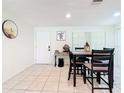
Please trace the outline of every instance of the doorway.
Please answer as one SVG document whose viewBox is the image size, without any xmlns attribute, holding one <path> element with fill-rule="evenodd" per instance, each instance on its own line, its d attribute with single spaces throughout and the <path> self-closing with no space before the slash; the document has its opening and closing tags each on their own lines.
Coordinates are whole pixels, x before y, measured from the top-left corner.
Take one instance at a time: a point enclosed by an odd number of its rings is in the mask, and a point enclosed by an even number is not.
<svg viewBox="0 0 124 93">
<path fill-rule="evenodd" d="M 48 32 L 37 31 L 35 32 L 34 33 L 35 36 L 33 37 L 35 38 L 34 43 L 35 44 L 34 49 L 34 60 L 36 64 L 50 64 L 51 63 L 50 60 L 51 62 L 50 58 L 51 56 L 50 55 L 50 49 L 51 51 L 50 47 L 51 49 L 50 44 L 50 33 Z"/>
</svg>

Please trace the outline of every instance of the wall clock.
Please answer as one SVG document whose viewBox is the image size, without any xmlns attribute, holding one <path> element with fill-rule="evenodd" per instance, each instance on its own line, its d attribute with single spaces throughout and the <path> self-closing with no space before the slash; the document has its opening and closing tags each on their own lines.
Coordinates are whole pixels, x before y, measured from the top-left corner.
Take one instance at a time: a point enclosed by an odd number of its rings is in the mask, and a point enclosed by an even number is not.
<svg viewBox="0 0 124 93">
<path fill-rule="evenodd" d="M 2 29 L 5 36 L 11 39 L 12 39 L 16 38 L 18 33 L 18 29 L 16 23 L 14 21 L 10 20 L 5 20 L 2 25 Z"/>
</svg>

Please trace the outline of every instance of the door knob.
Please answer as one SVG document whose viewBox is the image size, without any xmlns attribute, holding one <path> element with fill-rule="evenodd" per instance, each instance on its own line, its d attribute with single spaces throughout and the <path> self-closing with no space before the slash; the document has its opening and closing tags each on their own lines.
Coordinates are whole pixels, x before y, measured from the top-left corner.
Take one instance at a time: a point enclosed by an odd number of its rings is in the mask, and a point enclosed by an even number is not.
<svg viewBox="0 0 124 93">
<path fill-rule="evenodd" d="M 50 51 L 50 44 L 48 47 L 48 51 Z"/>
</svg>

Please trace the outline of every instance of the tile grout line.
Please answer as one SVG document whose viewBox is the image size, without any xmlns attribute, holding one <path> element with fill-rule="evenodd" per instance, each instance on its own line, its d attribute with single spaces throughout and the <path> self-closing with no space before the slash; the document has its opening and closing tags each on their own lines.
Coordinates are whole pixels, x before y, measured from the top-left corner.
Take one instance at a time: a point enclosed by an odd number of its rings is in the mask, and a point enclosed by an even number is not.
<svg viewBox="0 0 124 93">
<path fill-rule="evenodd" d="M 10 78 L 4 82 L 1 84 L 3 84 L 12 79 L 16 76 L 20 75 L 22 73 L 33 66 L 33 64 L 29 66 L 21 71 Z"/>
<path fill-rule="evenodd" d="M 60 84 L 61 72 L 61 68 L 60 71 L 58 84 L 57 93 L 59 93 L 59 88 Z"/>
<path fill-rule="evenodd" d="M 28 88 L 31 87 L 29 86 L 25 89 L 24 90 L 25 92 L 24 93 L 26 93 L 27 90 L 28 92 Z M 31 85 L 32 85 L 34 80 L 36 80 L 36 78 L 40 75 L 37 75 L 35 79 L 31 82 Z M 32 72 L 28 73 L 28 75 L 30 75 L 34 70 L 33 68 Z M 29 77 L 27 76 L 26 75 L 24 79 L 22 79 L 23 81 L 26 77 Z M 29 90 L 29 91 L 30 91 L 31 90 Z"/>
<path fill-rule="evenodd" d="M 18 80 L 16 81 L 20 81 L 14 85 L 11 89 L 12 89 L 18 84 L 26 78 L 28 76 L 25 76 L 22 80 Z M 25 89 L 13 89 L 16 90 L 22 90 L 27 91 L 27 90 L 29 87 Z M 23 71 L 22 72 L 23 72 L 30 68 L 31 66 L 27 68 Z M 29 76 L 30 73 L 32 72 L 28 73 Z M 21 73 L 20 71 L 20 73 L 18 75 Z M 17 75 L 16 74 L 16 76 L 17 76 Z M 33 81 L 32 82 L 33 84 Z"/>
<path fill-rule="evenodd" d="M 44 88 L 47 82 L 49 77 L 50 77 L 51 71 L 52 73 L 53 67 L 49 73 L 48 77 L 45 82 L 40 92 L 42 93 L 43 92 L 43 88 Z"/>
<path fill-rule="evenodd" d="M 33 83 L 33 81 L 37 80 L 35 79 L 40 75 L 35 76 L 37 77 L 32 81 L 31 86 Z M 28 89 L 30 86 L 26 88 L 25 93 L 26 93 L 27 90 L 28 92 Z M 30 91 L 30 90 L 29 89 L 29 91 Z"/>
<path fill-rule="evenodd" d="M 43 87 L 40 91 L 41 93 L 42 91 L 42 90 L 44 87 L 47 81 L 47 80 L 46 80 Z M 32 82 L 32 84 L 34 80 L 36 80 L 38 76 L 41 76 L 39 75 L 37 75 L 36 79 L 35 78 Z M 28 87 L 25 92 L 26 93 L 27 90 L 28 92 L 28 89 L 30 87 Z M 47 79 L 50 77 L 48 75 L 48 78 Z M 29 91 L 33 91 L 31 90 L 29 90 Z M 36 89 L 36 91 L 37 91 L 37 90 Z"/>
<path fill-rule="evenodd" d="M 27 92 L 25 91 L 32 91 L 27 89 L 31 86 L 29 86 L 25 89 L 13 89 L 15 90 L 23 90 L 24 92 L 25 93 Z M 35 79 L 36 81 L 36 77 L 32 82 L 31 85 Z M 20 82 L 24 80 L 23 78 L 21 81 L 20 79 Z M 17 85 L 19 82 L 18 83 L 13 86 L 13 87 Z M 38 77 L 40 75 L 35 76 Z M 47 79 L 45 82 L 46 84 Z M 49 78 L 48 76 L 47 80 Z M 14 88 L 10 88 L 12 89 Z M 26 75 L 26 77 L 27 77 L 27 76 Z M 45 84 L 44 85 L 45 87 Z M 42 92 L 42 89 L 41 90 Z M 7 91 L 7 93 L 8 93 L 8 92 Z"/>
</svg>

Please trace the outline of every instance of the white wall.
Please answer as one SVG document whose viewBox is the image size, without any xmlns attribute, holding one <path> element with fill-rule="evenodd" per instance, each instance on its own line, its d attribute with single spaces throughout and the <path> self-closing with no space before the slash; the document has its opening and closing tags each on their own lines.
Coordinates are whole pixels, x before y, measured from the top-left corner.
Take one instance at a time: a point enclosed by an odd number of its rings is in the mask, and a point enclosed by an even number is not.
<svg viewBox="0 0 124 93">
<path fill-rule="evenodd" d="M 76 32 L 76 31 L 71 34 L 73 34 L 72 37 L 73 41 L 72 39 L 72 43 L 73 47 L 72 45 L 74 51 L 75 49 L 75 47 L 83 47 L 85 44 L 87 40 L 87 34 L 84 32 Z"/>
<path fill-rule="evenodd" d="M 33 56 L 34 58 L 33 53 L 34 48 L 33 43 L 33 37 L 34 39 L 33 32 L 33 27 L 24 20 L 21 16 L 17 16 L 15 12 L 15 14 L 13 13 L 8 13 L 11 11 L 7 11 L 7 8 L 10 8 L 8 7 L 6 7 L 3 13 L 3 21 L 7 19 L 14 20 L 18 27 L 18 34 L 17 38 L 13 39 L 8 39 L 3 33 L 2 37 L 3 35 L 2 42 L 2 51 L 3 49 L 2 56 L 3 60 L 2 61 L 2 81 L 4 82 L 20 72 L 34 63 Z"/>
<path fill-rule="evenodd" d="M 101 32 L 93 32 L 89 33 L 91 34 L 91 39 L 90 40 L 91 44 L 91 48 L 94 49 L 103 49 L 104 46 L 105 48 L 105 31 Z"/>
<path fill-rule="evenodd" d="M 17 37 L 17 38 L 14 39 L 10 39 L 6 38 L 3 34 L 3 42 L 2 44 L 3 48 L 2 46 L 3 50 L 3 63 L 2 61 L 3 69 L 3 82 L 9 79 L 26 68 L 27 67 L 28 67 L 33 64 L 33 31 L 31 34 L 31 30 L 33 29 L 29 29 L 26 27 L 22 27 L 19 25 L 18 24 L 19 29 L 19 33 Z"/>
<path fill-rule="evenodd" d="M 115 32 L 114 36 L 114 40 L 112 41 L 114 41 L 115 51 L 115 56 L 114 54 L 115 57 L 114 62 L 115 60 L 114 65 L 114 66 L 115 70 L 114 68 L 115 74 L 114 72 L 115 76 L 114 74 L 115 82 L 115 83 L 119 83 L 120 86 L 121 84 L 121 28 L 119 27 L 120 28 L 116 27 L 115 26 L 114 32 Z"/>
<path fill-rule="evenodd" d="M 9 39 L 7 38 L 3 35 L 2 45 L 3 51 L 3 63 L 2 61 L 3 69 L 3 82 L 9 79 L 26 68 L 27 67 L 28 67 L 33 64 L 33 31 L 31 32 L 32 29 L 28 28 L 27 26 L 23 27 L 19 25 L 18 24 L 19 30 L 19 32 L 17 38 L 13 39 Z"/>
</svg>

